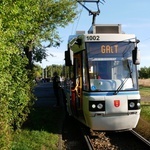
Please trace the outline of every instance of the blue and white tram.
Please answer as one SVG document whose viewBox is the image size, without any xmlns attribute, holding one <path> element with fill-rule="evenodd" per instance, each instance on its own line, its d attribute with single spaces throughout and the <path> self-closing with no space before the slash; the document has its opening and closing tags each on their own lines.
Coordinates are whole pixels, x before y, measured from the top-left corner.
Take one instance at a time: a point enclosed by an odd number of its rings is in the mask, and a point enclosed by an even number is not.
<svg viewBox="0 0 150 150">
<path fill-rule="evenodd" d="M 139 57 L 139 52 L 137 48 L 137 43 L 139 42 L 133 34 L 126 34 L 122 33 L 121 29 L 121 25 L 93 25 L 87 34 L 83 33 L 73 35 L 69 37 L 68 45 L 68 49 L 65 53 L 66 66 L 69 66 L 70 73 L 69 74 L 69 79 L 67 82 L 65 89 L 67 104 L 66 102 L 68 113 L 87 126 L 93 130 L 99 130 L 103 131 L 112 130 L 129 130 L 136 127 L 140 116 L 140 95 L 138 85 L 138 79 L 137 66 L 140 62 Z"/>
</svg>

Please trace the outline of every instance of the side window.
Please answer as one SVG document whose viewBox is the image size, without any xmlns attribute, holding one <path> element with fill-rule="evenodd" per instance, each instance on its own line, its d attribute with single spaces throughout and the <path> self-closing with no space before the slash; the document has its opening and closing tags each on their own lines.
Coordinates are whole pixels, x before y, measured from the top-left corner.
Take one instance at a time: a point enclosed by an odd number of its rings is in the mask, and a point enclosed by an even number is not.
<svg viewBox="0 0 150 150">
<path fill-rule="evenodd" d="M 75 79 L 81 76 L 81 64 L 79 59 L 77 58 L 76 57 L 74 61 L 75 63 Z"/>
<path fill-rule="evenodd" d="M 79 87 L 81 89 L 82 86 L 81 81 L 82 77 L 81 66 L 81 53 L 79 54 L 77 54 L 73 57 L 75 57 L 74 60 L 74 65 L 75 63 L 74 68 L 75 66 L 74 71 L 75 69 L 74 76 L 75 74 L 74 78 L 75 86 L 78 85 L 78 89 Z"/>
<path fill-rule="evenodd" d="M 86 54 L 84 50 L 83 53 L 83 58 L 82 56 L 83 60 L 82 58 L 83 70 L 83 90 L 89 91 L 89 84 L 88 79 L 88 75 L 87 64 L 86 66 L 87 63 L 86 58 Z"/>
</svg>

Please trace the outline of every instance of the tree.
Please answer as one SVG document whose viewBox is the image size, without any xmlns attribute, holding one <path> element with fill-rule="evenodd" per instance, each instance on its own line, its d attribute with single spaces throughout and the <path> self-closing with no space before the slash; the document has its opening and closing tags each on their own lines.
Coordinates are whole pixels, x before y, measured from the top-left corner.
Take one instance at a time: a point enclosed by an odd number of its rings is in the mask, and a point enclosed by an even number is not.
<svg viewBox="0 0 150 150">
<path fill-rule="evenodd" d="M 32 58 L 38 54 L 42 53 L 42 57 L 37 57 L 37 60 L 41 60 L 45 55 L 43 49 L 44 49 L 41 44 L 44 41 L 49 41 L 49 44 L 45 47 L 55 46 L 59 46 L 61 40 L 57 31 L 57 27 L 63 27 L 73 20 L 76 14 L 75 10 L 76 6 L 76 0 L 30 0 L 26 1 L 16 0 L 2 0 L 0 3 L 0 53 L 1 53 L 0 58 L 0 116 L 0 148 L 5 150 L 10 149 L 11 135 L 14 129 L 20 128 L 22 124 L 26 119 L 29 112 L 29 109 L 32 103 L 32 82 L 33 74 L 30 70 L 26 70 L 26 68 L 31 69 L 33 62 Z"/>
<path fill-rule="evenodd" d="M 27 2 L 23 2 L 19 0 L 13 0 L 15 1 L 9 0 L 4 0 L 2 6 L 1 5 L 3 11 L 4 9 L 3 16 L 4 20 L 3 25 L 5 29 L 12 28 L 13 32 L 14 33 L 12 37 L 10 37 L 10 41 L 16 44 L 19 48 L 23 50 L 29 61 L 28 69 L 29 68 L 31 68 L 32 62 L 32 53 L 34 49 L 34 53 L 35 55 L 37 50 L 41 49 L 41 53 L 43 48 L 42 46 L 41 43 L 44 41 L 49 42 L 47 46 L 45 47 L 44 48 L 54 46 L 59 46 L 61 41 L 61 40 L 57 31 L 58 26 L 59 27 L 65 27 L 69 22 L 73 21 L 74 18 L 76 14 L 75 12 L 76 6 L 76 2 L 75 0 L 69 1 L 71 0 L 57 0 L 59 1 L 53 0 L 28 0 Z M 36 59 L 41 61 L 42 58 L 40 58 Z M 41 56 L 45 57 L 45 54 Z"/>
<path fill-rule="evenodd" d="M 150 78 L 150 67 L 142 67 L 141 69 L 140 67 L 139 74 L 139 78 L 146 78 L 144 79 Z"/>
<path fill-rule="evenodd" d="M 57 72 L 60 77 L 62 74 L 62 70 L 63 72 L 62 68 L 63 70 L 62 65 L 50 65 L 52 66 L 48 66 L 46 67 L 47 71 L 47 77 L 53 77 L 53 73 L 56 72 Z"/>
<path fill-rule="evenodd" d="M 42 72 L 43 70 L 41 66 L 39 65 L 34 65 L 33 70 L 33 77 L 34 79 L 39 78 L 43 77 L 42 76 Z"/>
</svg>

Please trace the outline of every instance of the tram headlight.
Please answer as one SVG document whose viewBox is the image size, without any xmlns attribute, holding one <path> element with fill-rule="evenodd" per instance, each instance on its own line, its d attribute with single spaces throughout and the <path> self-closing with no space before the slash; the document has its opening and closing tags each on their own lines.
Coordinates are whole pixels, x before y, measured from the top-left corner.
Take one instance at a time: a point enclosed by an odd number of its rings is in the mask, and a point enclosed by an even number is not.
<svg viewBox="0 0 150 150">
<path fill-rule="evenodd" d="M 140 100 L 139 99 L 137 100 L 128 100 L 128 110 L 136 110 L 140 109 Z"/>
<path fill-rule="evenodd" d="M 139 109 L 141 105 L 139 101 L 137 104 L 137 107 L 139 107 Z"/>
<path fill-rule="evenodd" d="M 92 108 L 95 109 L 96 107 L 95 103 L 94 105 L 93 103 Z"/>
<path fill-rule="evenodd" d="M 135 107 L 135 103 L 134 102 L 130 102 L 129 104 L 130 108 L 134 108 Z"/>
<path fill-rule="evenodd" d="M 98 109 L 102 109 L 103 108 L 103 104 L 99 103 L 97 106 Z"/>
<path fill-rule="evenodd" d="M 105 101 L 89 101 L 89 111 L 105 111 Z"/>
</svg>

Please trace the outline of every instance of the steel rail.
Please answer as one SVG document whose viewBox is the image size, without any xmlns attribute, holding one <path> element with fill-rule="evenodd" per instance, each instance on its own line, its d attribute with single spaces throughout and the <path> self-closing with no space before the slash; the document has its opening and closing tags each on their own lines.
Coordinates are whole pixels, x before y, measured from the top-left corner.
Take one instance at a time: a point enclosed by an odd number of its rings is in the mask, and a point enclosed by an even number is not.
<svg viewBox="0 0 150 150">
<path fill-rule="evenodd" d="M 85 135 L 84 136 L 85 140 L 88 146 L 88 149 L 90 150 L 94 150 L 94 148 L 91 142 L 90 143 L 90 139 L 89 136 Z"/>
<path fill-rule="evenodd" d="M 94 148 L 90 140 L 90 138 L 86 131 L 84 127 L 81 128 L 82 135 L 83 135 L 88 148 L 88 150 L 94 150 Z"/>
<path fill-rule="evenodd" d="M 150 141 L 149 141 L 136 132 L 137 131 L 131 130 L 130 132 L 135 135 L 135 136 L 141 140 L 147 145 L 150 147 Z"/>
</svg>

